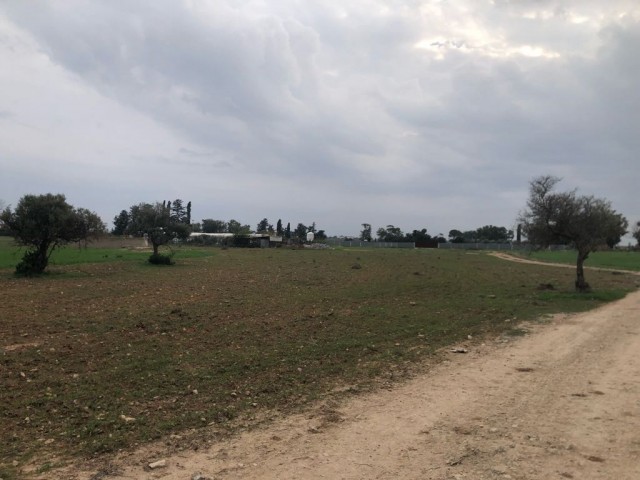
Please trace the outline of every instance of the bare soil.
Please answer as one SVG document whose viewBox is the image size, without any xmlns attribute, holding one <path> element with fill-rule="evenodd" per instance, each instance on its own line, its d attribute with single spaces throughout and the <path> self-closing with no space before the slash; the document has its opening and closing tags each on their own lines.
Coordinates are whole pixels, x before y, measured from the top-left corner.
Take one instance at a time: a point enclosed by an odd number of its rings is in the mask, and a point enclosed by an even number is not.
<svg viewBox="0 0 640 480">
<path fill-rule="evenodd" d="M 640 292 L 635 292 L 620 301 L 583 314 L 550 317 L 547 322 L 522 326 L 529 332 L 521 337 L 501 337 L 466 343 L 467 353 L 446 352 L 447 360 L 405 383 L 338 403 L 327 402 L 304 414 L 287 416 L 222 441 L 216 439 L 197 449 L 170 454 L 162 443 L 119 456 L 114 462 L 97 471 L 95 466 L 77 466 L 55 474 L 55 478 L 82 479 L 320 479 L 597 479 L 638 480 L 640 474 Z M 167 465 L 151 470 L 148 463 L 164 459 Z"/>
</svg>

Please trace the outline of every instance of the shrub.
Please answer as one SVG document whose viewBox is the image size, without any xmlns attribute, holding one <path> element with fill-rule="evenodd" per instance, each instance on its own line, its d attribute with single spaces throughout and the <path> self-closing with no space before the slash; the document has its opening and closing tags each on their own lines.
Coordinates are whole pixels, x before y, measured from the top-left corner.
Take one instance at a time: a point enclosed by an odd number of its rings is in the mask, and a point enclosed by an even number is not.
<svg viewBox="0 0 640 480">
<path fill-rule="evenodd" d="M 160 254 L 161 253 L 156 254 L 154 253 L 148 259 L 149 263 L 156 265 L 173 265 L 174 263 L 172 259 L 173 255 L 172 254 L 168 255 Z"/>
<path fill-rule="evenodd" d="M 46 257 L 44 257 L 34 250 L 30 250 L 25 253 L 21 261 L 17 264 L 15 273 L 20 276 L 32 276 L 40 274 L 43 272 L 47 265 Z"/>
</svg>

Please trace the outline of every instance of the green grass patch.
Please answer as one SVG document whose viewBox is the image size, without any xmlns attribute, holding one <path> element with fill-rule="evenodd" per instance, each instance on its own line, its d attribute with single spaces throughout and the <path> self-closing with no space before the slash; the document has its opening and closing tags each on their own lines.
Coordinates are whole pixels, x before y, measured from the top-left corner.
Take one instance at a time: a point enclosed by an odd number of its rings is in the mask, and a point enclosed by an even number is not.
<svg viewBox="0 0 640 480">
<path fill-rule="evenodd" d="M 0 345 L 0 471 L 11 473 L 14 459 L 22 463 L 37 454 L 46 469 L 49 455 L 87 455 L 117 451 L 167 435 L 211 424 L 224 428 L 238 418 L 250 420 L 256 412 L 297 409 L 342 385 L 368 387 L 381 380 L 401 379 L 442 347 L 473 337 L 519 331 L 511 319 L 526 320 L 561 311 L 582 311 L 620 297 L 638 285 L 636 277 L 600 272 L 588 273 L 595 294 L 573 294 L 573 270 L 508 262 L 490 256 L 431 250 L 344 250 L 231 249 L 227 250 L 185 249 L 177 254 L 178 265 L 158 268 L 144 263 L 144 257 L 125 262 L 115 258 L 79 263 L 55 264 L 54 274 L 38 278 L 17 278 L 9 273 L 0 277 L 0 302 L 3 306 Z M 554 284 L 555 290 L 538 291 L 539 284 Z"/>
<path fill-rule="evenodd" d="M 58 266 L 88 264 L 92 263 L 129 262 L 146 262 L 151 254 L 151 249 L 131 248 L 97 248 L 90 243 L 86 246 L 69 245 L 56 249 L 50 259 L 50 267 Z M 27 248 L 17 246 L 10 237 L 0 237 L 0 269 L 14 268 L 21 260 Z M 199 258 L 213 255 L 216 250 L 211 248 L 175 246 L 170 248 L 166 247 L 160 249 L 164 253 L 175 252 L 174 260 L 178 261 L 185 258 Z"/>
<path fill-rule="evenodd" d="M 640 271 L 640 252 L 636 251 L 600 251 L 591 253 L 585 264 L 585 267 L 592 267 L 616 269 L 636 271 Z M 540 261 L 575 265 L 577 258 L 577 252 L 572 249 L 567 251 L 535 251 L 528 254 L 523 254 L 523 256 Z"/>
</svg>

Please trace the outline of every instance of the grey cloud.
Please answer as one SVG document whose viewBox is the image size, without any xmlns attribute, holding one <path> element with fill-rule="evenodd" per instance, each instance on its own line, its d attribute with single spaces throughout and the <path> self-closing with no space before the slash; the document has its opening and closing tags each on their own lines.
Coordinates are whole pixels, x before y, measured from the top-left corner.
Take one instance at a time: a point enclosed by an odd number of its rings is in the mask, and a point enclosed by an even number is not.
<svg viewBox="0 0 640 480">
<path fill-rule="evenodd" d="M 15 0 L 0 7 L 10 20 L 34 38 L 51 60 L 103 95 L 164 125 L 177 138 L 174 153 L 151 151 L 136 157 L 143 164 L 158 162 L 194 172 L 179 178 L 199 184 L 208 172 L 229 188 L 236 182 L 244 189 L 275 183 L 281 191 L 299 196 L 303 185 L 325 193 L 323 207 L 314 211 L 320 218 L 323 209 L 334 213 L 351 198 L 352 210 L 340 214 L 335 227 L 361 223 L 368 207 L 391 223 L 395 214 L 418 227 L 456 215 L 458 228 L 492 215 L 506 222 L 515 217 L 531 176 L 546 172 L 573 176 L 575 183 L 597 188 L 599 194 L 615 196 L 630 215 L 640 215 L 630 199 L 605 174 L 615 169 L 628 172 L 622 181 L 639 180 L 635 154 L 640 146 L 636 129 L 640 122 L 639 64 L 640 26 L 633 15 L 620 19 L 616 13 L 638 9 L 633 2 L 581 2 L 562 8 L 558 1 L 522 2 L 361 2 L 350 4 L 183 2 L 43 2 L 37 10 Z M 285 193 L 270 198 L 273 208 L 293 209 Z M 420 41 L 442 42 L 438 51 L 415 48 Z M 379 203 L 370 201 L 377 195 L 393 200 Z M 456 213 L 441 210 L 455 203 Z"/>
</svg>

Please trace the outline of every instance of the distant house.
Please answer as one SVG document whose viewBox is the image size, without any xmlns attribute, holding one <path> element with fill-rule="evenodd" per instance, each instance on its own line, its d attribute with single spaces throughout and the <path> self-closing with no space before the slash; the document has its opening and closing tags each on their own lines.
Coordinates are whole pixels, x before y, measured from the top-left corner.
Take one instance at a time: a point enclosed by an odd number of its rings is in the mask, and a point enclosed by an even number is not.
<svg viewBox="0 0 640 480">
<path fill-rule="evenodd" d="M 269 235 L 270 234 L 259 234 L 253 233 L 245 235 L 241 235 L 237 236 L 231 233 L 210 233 L 194 232 L 190 234 L 190 238 L 205 237 L 216 239 L 221 243 L 226 239 L 233 240 L 233 245 L 244 247 L 257 247 L 264 248 L 273 247 L 281 245 L 283 241 L 282 237 Z"/>
</svg>

